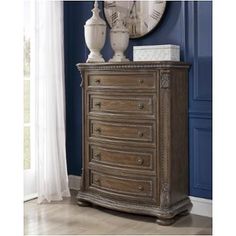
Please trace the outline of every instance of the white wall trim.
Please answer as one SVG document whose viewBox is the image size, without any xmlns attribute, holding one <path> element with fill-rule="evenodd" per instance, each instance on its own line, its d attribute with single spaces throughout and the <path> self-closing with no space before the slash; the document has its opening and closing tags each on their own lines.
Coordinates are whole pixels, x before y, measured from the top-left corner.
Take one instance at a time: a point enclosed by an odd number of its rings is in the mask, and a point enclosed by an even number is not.
<svg viewBox="0 0 236 236">
<path fill-rule="evenodd" d="M 191 213 L 194 214 L 203 216 L 212 217 L 212 200 L 190 196 L 190 199 L 193 204 L 193 207 Z M 79 190 L 80 188 L 80 186 L 81 176 L 70 175 L 68 176 L 69 180 L 69 188 L 75 190 Z"/>
<path fill-rule="evenodd" d="M 24 196 L 24 202 L 34 199 L 38 197 L 37 193 L 32 193 L 34 194 L 29 194 Z"/>
<path fill-rule="evenodd" d="M 79 190 L 80 188 L 80 186 L 81 176 L 71 175 L 68 176 L 69 182 L 69 188 L 75 190 Z"/>
<path fill-rule="evenodd" d="M 203 216 L 212 217 L 212 200 L 201 198 L 190 196 L 190 199 L 193 204 L 193 207 L 191 213 L 194 214 Z"/>
</svg>

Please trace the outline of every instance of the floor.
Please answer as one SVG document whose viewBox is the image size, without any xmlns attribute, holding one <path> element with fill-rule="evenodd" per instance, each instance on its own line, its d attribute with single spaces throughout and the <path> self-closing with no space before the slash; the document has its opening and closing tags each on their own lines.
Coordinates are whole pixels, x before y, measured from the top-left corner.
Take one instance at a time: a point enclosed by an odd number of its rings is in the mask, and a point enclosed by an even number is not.
<svg viewBox="0 0 236 236">
<path fill-rule="evenodd" d="M 212 234 L 212 219 L 210 218 L 194 215 L 190 215 L 180 218 L 176 223 L 171 226 L 161 226 L 155 223 L 155 218 L 146 216 L 142 216 L 118 212 L 98 207 L 80 207 L 76 204 L 75 191 L 72 191 L 72 198 L 68 198 L 61 202 L 47 204 L 47 203 L 38 205 L 36 200 L 32 200 L 24 203 L 24 225 L 25 235 L 70 235 L 103 234 L 137 234 L 146 235 L 150 234 L 159 235 L 175 234 L 180 235 L 191 235 L 202 234 L 200 235 Z"/>
</svg>

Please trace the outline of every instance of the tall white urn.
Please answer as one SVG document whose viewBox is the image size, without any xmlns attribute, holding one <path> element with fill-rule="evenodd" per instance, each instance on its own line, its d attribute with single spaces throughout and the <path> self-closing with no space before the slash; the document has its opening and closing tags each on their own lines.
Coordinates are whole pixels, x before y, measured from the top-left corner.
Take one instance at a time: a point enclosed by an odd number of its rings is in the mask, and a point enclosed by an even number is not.
<svg viewBox="0 0 236 236">
<path fill-rule="evenodd" d="M 106 25 L 105 21 L 99 16 L 100 9 L 99 11 L 97 0 L 96 2 L 95 0 L 94 7 L 92 10 L 93 15 L 92 16 L 89 20 L 87 20 L 85 26 L 84 24 L 84 29 L 85 41 L 88 48 L 90 50 L 90 54 L 89 54 L 86 62 L 105 62 L 100 52 L 103 47 L 104 47 L 106 36 Z"/>
<path fill-rule="evenodd" d="M 110 32 L 110 36 L 111 46 L 114 52 L 114 54 L 113 58 L 110 59 L 109 62 L 117 62 L 130 61 L 125 57 L 124 53 L 128 46 L 129 42 L 129 30 L 125 27 L 124 22 L 121 18 L 120 15 L 119 11 L 118 14 L 117 20 Z"/>
</svg>

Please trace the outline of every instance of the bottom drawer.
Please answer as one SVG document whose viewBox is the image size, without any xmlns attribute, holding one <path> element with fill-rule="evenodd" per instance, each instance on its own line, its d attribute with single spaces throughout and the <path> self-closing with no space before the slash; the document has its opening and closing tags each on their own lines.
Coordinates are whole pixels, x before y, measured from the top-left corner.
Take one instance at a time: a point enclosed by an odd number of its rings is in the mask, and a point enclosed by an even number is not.
<svg viewBox="0 0 236 236">
<path fill-rule="evenodd" d="M 123 195 L 139 197 L 153 197 L 153 179 L 151 178 L 139 179 L 136 178 L 115 176 L 97 172 L 93 171 L 91 171 L 90 180 L 90 186 L 98 190 L 103 190 Z"/>
</svg>

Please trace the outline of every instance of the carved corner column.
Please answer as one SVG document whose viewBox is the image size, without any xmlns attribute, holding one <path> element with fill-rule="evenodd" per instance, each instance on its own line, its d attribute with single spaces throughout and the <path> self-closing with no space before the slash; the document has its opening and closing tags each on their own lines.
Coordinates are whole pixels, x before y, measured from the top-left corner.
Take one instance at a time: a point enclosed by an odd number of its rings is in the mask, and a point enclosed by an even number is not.
<svg viewBox="0 0 236 236">
<path fill-rule="evenodd" d="M 80 86 L 82 90 L 82 138 L 83 136 L 84 138 L 85 128 L 85 119 L 84 115 L 85 113 L 84 109 L 85 109 L 84 105 L 85 93 L 84 86 L 85 74 L 83 70 L 80 70 L 81 80 Z M 85 153 L 85 143 L 83 138 L 82 139 L 82 161 L 81 178 L 80 187 L 80 191 L 84 191 L 85 189 L 85 174 L 84 172 L 85 168 L 84 164 L 85 165 L 84 157 Z"/>
<path fill-rule="evenodd" d="M 171 75 L 170 70 L 160 70 L 160 135 L 160 172 L 161 170 L 160 177 L 160 208 L 165 211 L 170 207 L 170 157 L 171 139 L 170 135 L 171 117 L 171 91 Z"/>
<path fill-rule="evenodd" d="M 85 154 L 86 150 L 84 138 L 82 138 L 82 162 L 81 175 L 80 190 L 77 196 L 77 204 L 81 207 L 86 207 L 91 205 L 92 204 L 88 202 L 81 198 L 81 194 L 85 191 L 86 181 L 86 175 L 85 171 L 86 169 Z M 86 124 L 85 121 L 86 120 L 85 118 L 86 110 L 85 112 L 86 107 L 84 105 L 86 101 L 85 87 L 84 88 L 85 84 L 84 83 L 86 74 L 85 73 L 83 70 L 80 70 L 81 77 L 81 81 L 80 86 L 82 90 L 82 137 L 84 137 Z"/>
</svg>

